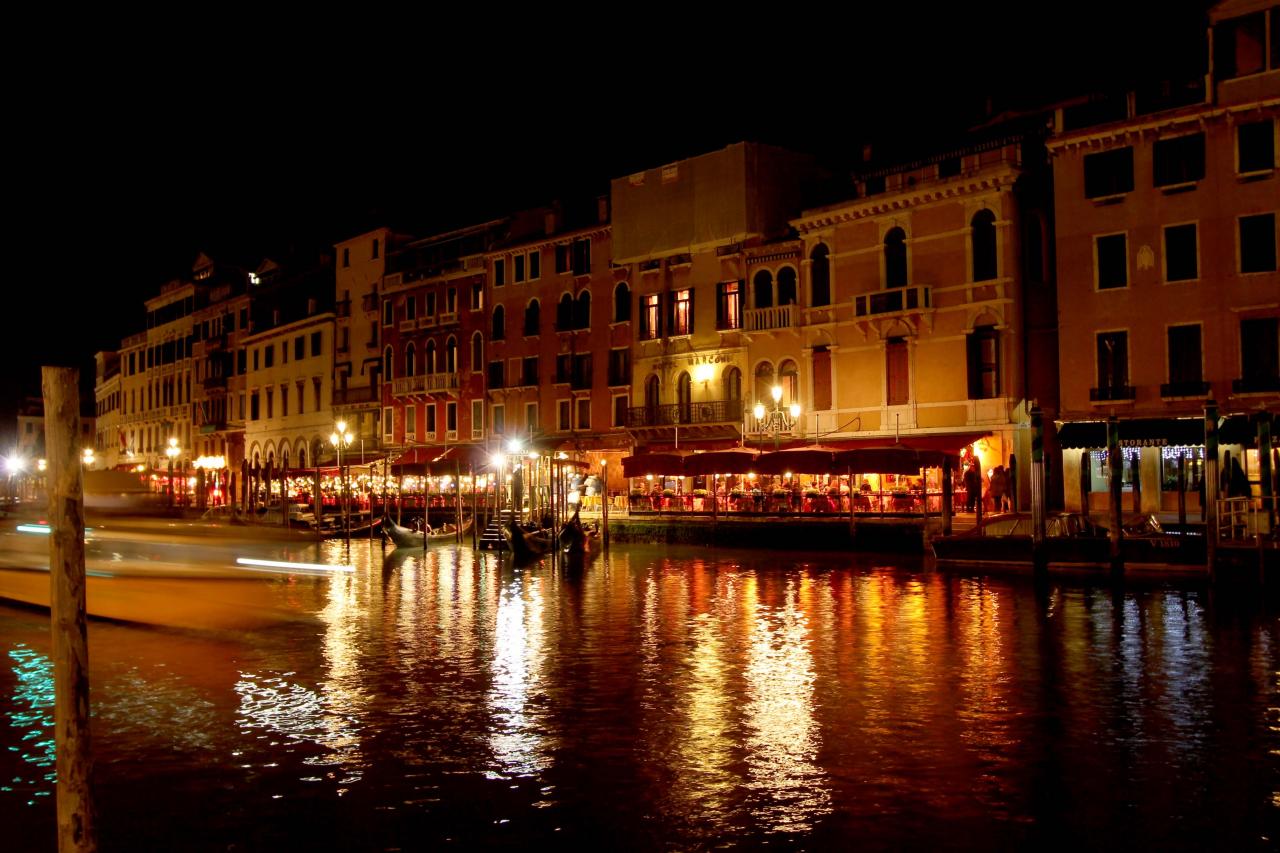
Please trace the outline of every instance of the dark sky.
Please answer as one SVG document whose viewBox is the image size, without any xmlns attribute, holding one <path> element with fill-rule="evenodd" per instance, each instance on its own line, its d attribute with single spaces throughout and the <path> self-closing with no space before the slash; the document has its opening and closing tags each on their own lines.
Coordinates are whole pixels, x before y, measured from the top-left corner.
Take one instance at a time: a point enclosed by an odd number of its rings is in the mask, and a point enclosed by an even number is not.
<svg viewBox="0 0 1280 853">
<path fill-rule="evenodd" d="M 17 399 L 38 391 L 40 363 L 68 363 L 90 372 L 92 353 L 142 329 L 142 301 L 184 270 L 204 246 L 258 257 L 288 245 L 330 242 L 378 222 L 413 223 L 444 229 L 576 193 L 606 189 L 609 179 L 748 138 L 813 151 L 838 170 L 852 162 L 865 138 L 928 141 L 978 114 L 988 93 L 1006 102 L 1098 87 L 1172 64 L 1199 61 L 1204 3 L 1089 3 L 1058 7 L 1027 3 L 963 4 L 942 16 L 925 4 L 844 20 L 756 18 L 689 31 L 678 19 L 662 21 L 657 6 L 595 33 L 577 33 L 566 20 L 495 33 L 482 22 L 383 22 L 366 32 L 326 21 L 327 41 L 292 49 L 289 27 L 257 40 L 235 31 L 185 34 L 169 43 L 115 41 L 75 57 L 76 85 L 52 78 L 21 89 L 9 138 L 19 152 L 10 164 L 10 220 L 16 223 L 11 311 L 0 380 L 0 450 L 8 446 Z"/>
</svg>

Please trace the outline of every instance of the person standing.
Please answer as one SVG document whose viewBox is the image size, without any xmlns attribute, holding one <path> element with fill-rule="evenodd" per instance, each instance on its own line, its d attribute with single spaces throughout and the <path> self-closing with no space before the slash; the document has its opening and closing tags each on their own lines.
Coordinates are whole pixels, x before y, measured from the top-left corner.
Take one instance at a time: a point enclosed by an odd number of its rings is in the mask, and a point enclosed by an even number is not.
<svg viewBox="0 0 1280 853">
<path fill-rule="evenodd" d="M 982 476 L 978 467 L 978 461 L 973 459 L 964 474 L 963 480 L 966 491 L 966 512 L 975 512 L 976 502 L 981 498 L 982 482 Z"/>
<path fill-rule="evenodd" d="M 1002 465 L 997 465 L 992 471 L 990 479 L 990 491 L 992 499 L 992 512 L 1002 512 L 1007 511 L 1006 500 L 1008 481 L 1006 470 Z"/>
</svg>

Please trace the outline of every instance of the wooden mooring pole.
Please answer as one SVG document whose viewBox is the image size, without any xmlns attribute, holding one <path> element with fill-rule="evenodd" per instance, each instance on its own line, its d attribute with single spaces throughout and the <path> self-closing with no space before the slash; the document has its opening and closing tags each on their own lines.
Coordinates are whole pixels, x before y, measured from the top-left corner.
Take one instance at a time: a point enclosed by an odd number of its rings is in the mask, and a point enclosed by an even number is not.
<svg viewBox="0 0 1280 853">
<path fill-rule="evenodd" d="M 42 367 L 49 497 L 51 616 L 55 701 L 54 705 L 58 850 L 62 853 L 97 850 L 96 828 L 91 793 L 92 765 L 88 668 L 82 467 L 79 445 L 79 372 L 76 368 Z"/>
</svg>

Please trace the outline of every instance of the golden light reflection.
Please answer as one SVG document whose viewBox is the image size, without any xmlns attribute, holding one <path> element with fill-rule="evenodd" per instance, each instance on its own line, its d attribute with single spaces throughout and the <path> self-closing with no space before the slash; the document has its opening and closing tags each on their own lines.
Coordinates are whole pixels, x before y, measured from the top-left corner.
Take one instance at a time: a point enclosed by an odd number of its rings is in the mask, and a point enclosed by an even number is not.
<svg viewBox="0 0 1280 853">
<path fill-rule="evenodd" d="M 492 680 L 487 702 L 491 718 L 489 745 L 498 768 L 498 774 L 507 778 L 534 775 L 547 767 L 550 761 L 541 727 L 540 715 L 530 703 L 540 691 L 545 657 L 543 625 L 545 603 L 541 577 L 516 574 L 501 592 L 496 619 Z"/>
<path fill-rule="evenodd" d="M 748 732 L 746 740 L 749 787 L 760 795 L 753 810 L 757 820 L 771 832 L 802 832 L 813 828 L 814 820 L 832 809 L 824 771 L 816 762 L 820 739 L 813 709 L 815 673 L 806 614 L 798 604 L 798 589 L 795 579 L 787 580 L 782 607 L 774 609 L 760 602 L 749 603 L 750 623 L 746 669 L 747 701 L 744 713 Z"/>
</svg>

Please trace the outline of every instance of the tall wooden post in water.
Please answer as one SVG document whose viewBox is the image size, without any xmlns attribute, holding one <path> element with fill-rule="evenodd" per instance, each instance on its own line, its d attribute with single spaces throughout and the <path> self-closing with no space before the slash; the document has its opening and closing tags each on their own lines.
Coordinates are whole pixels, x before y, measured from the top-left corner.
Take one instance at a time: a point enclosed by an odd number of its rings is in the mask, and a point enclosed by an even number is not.
<svg viewBox="0 0 1280 853">
<path fill-rule="evenodd" d="M 50 546 L 50 599 L 55 701 L 54 705 L 58 850 L 62 853 L 96 850 L 96 830 L 91 793 L 92 766 L 87 638 L 82 467 L 79 446 L 79 370 L 72 368 L 42 367 L 49 500 Z"/>
<path fill-rule="evenodd" d="M 1043 412 L 1038 406 L 1034 406 L 1030 412 L 1032 433 L 1030 482 L 1033 552 L 1033 571 L 1039 575 L 1047 572 L 1048 564 L 1045 552 L 1046 526 L 1046 490 L 1045 461 L 1043 449 Z"/>
<path fill-rule="evenodd" d="M 1123 560 L 1121 551 L 1122 531 L 1122 504 L 1123 457 L 1119 440 L 1119 426 L 1117 416 L 1111 415 L 1107 422 L 1107 438 L 1108 462 L 1110 477 L 1110 498 L 1109 543 L 1110 569 L 1113 577 L 1123 576 Z"/>
<path fill-rule="evenodd" d="M 952 456 L 948 455 L 943 458 L 941 469 L 941 504 L 942 534 L 948 536 L 952 534 L 953 496 L 952 487 L 953 474 L 952 470 L 953 462 Z M 851 505 L 854 497 L 852 486 L 852 477 L 850 477 L 850 488 L 849 497 Z"/>
<path fill-rule="evenodd" d="M 1216 549 L 1218 538 L 1218 527 L 1217 504 L 1219 484 L 1218 467 L 1218 441 L 1217 428 L 1218 410 L 1215 402 L 1211 400 L 1204 405 L 1205 453 L 1204 490 L 1205 508 L 1204 506 L 1207 572 L 1212 576 L 1216 557 Z"/>
</svg>

